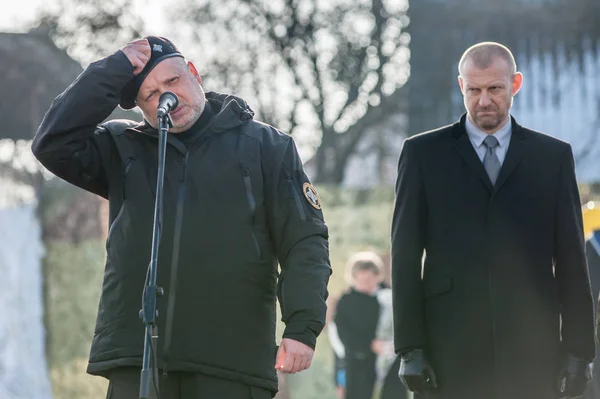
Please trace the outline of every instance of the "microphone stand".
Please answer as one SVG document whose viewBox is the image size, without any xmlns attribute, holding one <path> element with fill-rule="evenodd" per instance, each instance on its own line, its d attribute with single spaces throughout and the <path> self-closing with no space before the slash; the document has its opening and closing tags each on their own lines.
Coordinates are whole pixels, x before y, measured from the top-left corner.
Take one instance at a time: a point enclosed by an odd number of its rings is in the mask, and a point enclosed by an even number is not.
<svg viewBox="0 0 600 399">
<path fill-rule="evenodd" d="M 147 399 L 149 395 L 151 372 L 151 359 L 154 370 L 154 387 L 158 395 L 158 379 L 157 356 L 158 330 L 156 322 L 158 315 L 156 308 L 157 296 L 161 296 L 164 292 L 163 288 L 156 285 L 158 256 L 162 227 L 163 187 L 168 129 L 173 126 L 170 114 L 158 114 L 159 137 L 157 185 L 155 203 L 151 258 L 146 277 L 142 301 L 142 309 L 139 314 L 145 325 L 145 335 L 143 361 L 140 379 L 140 386 L 139 399 Z"/>
</svg>

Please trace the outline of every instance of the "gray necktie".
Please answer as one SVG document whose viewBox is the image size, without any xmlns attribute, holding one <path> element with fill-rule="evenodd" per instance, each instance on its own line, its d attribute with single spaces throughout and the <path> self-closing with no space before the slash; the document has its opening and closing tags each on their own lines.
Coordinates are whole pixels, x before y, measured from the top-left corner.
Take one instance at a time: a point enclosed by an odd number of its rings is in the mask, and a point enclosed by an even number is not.
<svg viewBox="0 0 600 399">
<path fill-rule="evenodd" d="M 499 144 L 498 140 L 493 136 L 490 135 L 484 139 L 483 143 L 487 148 L 486 154 L 483 159 L 483 164 L 488 175 L 492 183 L 495 184 L 497 178 L 501 167 L 501 164 L 497 155 L 496 154 L 495 149 Z"/>
</svg>

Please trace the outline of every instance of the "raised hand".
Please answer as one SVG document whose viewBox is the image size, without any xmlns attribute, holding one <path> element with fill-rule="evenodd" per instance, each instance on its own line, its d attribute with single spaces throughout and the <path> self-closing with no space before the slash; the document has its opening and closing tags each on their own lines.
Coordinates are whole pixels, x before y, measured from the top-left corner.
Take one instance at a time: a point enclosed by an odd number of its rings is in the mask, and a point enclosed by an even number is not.
<svg viewBox="0 0 600 399">
<path fill-rule="evenodd" d="M 139 39 L 126 44 L 121 50 L 127 57 L 131 63 L 134 68 L 133 72 L 135 76 L 142 71 L 149 60 L 151 55 L 151 49 L 147 39 Z"/>
</svg>

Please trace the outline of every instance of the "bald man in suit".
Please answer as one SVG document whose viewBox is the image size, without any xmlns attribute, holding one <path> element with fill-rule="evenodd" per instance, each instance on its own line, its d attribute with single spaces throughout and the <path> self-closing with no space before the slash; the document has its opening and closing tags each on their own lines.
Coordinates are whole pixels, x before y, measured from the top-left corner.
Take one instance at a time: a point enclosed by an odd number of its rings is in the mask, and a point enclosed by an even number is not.
<svg viewBox="0 0 600 399">
<path fill-rule="evenodd" d="M 459 62 L 459 83 L 467 112 L 454 124 L 411 137 L 405 141 L 400 155 L 392 231 L 392 260 L 395 348 L 402 358 L 399 376 L 418 399 L 543 399 L 572 398 L 582 396 L 590 377 L 590 364 L 595 354 L 593 304 L 585 255 L 581 207 L 571 146 L 567 143 L 521 126 L 510 114 L 513 98 L 521 89 L 523 78 L 509 49 L 498 43 L 484 42 L 469 48 Z"/>
</svg>

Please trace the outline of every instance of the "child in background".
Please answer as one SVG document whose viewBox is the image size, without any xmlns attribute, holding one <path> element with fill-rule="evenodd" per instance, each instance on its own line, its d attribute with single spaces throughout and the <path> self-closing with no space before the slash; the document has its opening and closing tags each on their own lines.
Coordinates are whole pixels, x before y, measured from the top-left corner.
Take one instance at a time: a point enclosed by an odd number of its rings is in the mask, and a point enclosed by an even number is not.
<svg viewBox="0 0 600 399">
<path fill-rule="evenodd" d="M 346 278 L 350 286 L 349 290 L 340 297 L 336 307 L 334 321 L 338 336 L 344 348 L 345 384 L 346 399 L 371 399 L 376 381 L 376 363 L 377 355 L 372 349 L 372 344 L 375 339 L 380 310 L 380 305 L 377 295 L 382 277 L 383 263 L 380 257 L 373 252 L 360 252 L 353 255 L 348 261 Z"/>
</svg>

